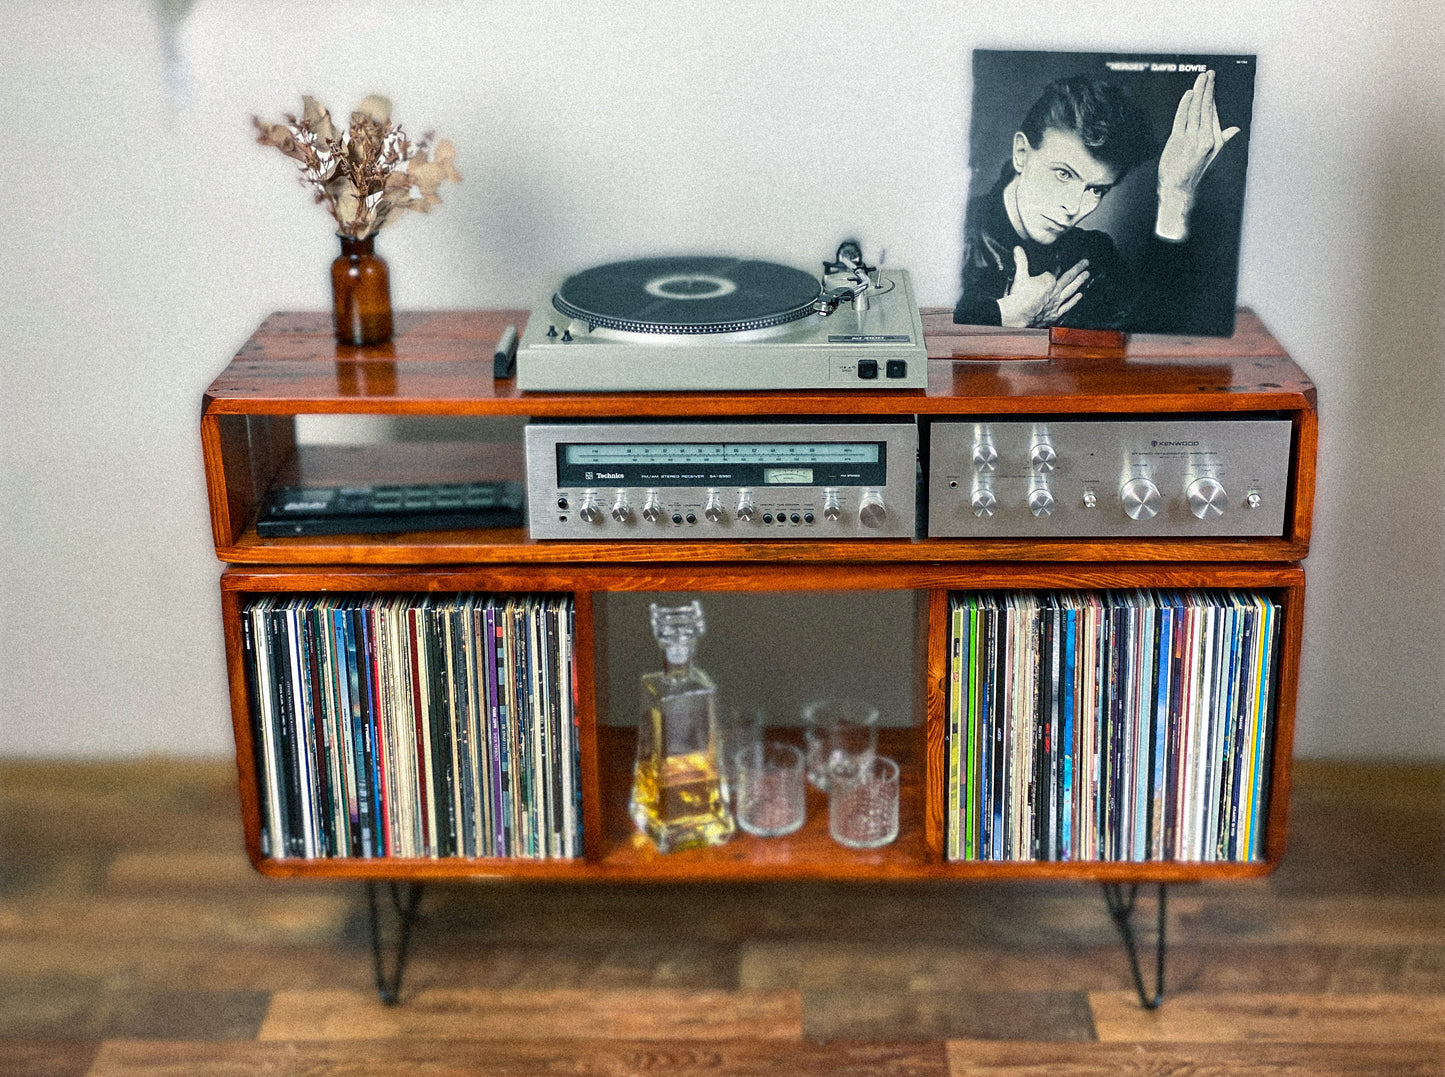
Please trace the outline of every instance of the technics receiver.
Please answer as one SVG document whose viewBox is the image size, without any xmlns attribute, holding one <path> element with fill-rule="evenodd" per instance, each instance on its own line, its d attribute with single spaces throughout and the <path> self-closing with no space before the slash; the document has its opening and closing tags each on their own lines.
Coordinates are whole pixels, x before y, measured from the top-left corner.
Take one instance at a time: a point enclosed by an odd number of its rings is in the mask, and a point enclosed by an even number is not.
<svg viewBox="0 0 1445 1077">
<path fill-rule="evenodd" d="M 916 513 L 917 426 L 911 419 L 896 422 L 771 420 L 765 421 L 529 424 L 525 431 L 529 528 L 532 538 L 602 540 L 666 539 L 699 541 L 728 540 L 914 538 Z"/>
<path fill-rule="evenodd" d="M 1044 538 L 1279 537 L 1283 532 L 1290 491 L 1292 422 L 1271 417 L 1173 417 L 1092 418 L 1087 420 L 941 421 L 932 423 L 929 438 L 927 534 L 931 537 L 998 538 Z"/>
</svg>

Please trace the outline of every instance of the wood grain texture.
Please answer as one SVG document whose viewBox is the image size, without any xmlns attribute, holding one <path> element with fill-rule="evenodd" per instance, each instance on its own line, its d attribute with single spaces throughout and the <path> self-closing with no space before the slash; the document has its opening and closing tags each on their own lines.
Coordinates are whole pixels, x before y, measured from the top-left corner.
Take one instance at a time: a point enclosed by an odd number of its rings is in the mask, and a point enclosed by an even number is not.
<svg viewBox="0 0 1445 1077">
<path fill-rule="evenodd" d="M 381 1008 L 373 991 L 363 895 L 354 881 L 262 879 L 248 868 L 242 846 L 234 763 L 57 764 L 0 762 L 0 1075 L 279 1074 L 450 1074 L 913 1075 L 1267 1075 L 1271 1077 L 1445 1077 L 1445 872 L 1429 842 L 1445 816 L 1445 767 L 1302 763 L 1291 786 L 1293 837 L 1276 873 L 1261 878 L 1173 887 L 1167 997 L 1160 1014 L 1141 1011 L 1097 885 L 1066 880 L 765 883 L 477 881 L 428 886 L 399 1010 Z M 1353 811 L 1373 830 L 1349 837 L 1333 829 Z"/>
<path fill-rule="evenodd" d="M 549 1043 L 539 1039 L 475 1042 L 452 1040 L 320 1041 L 219 1044 L 205 1050 L 184 1042 L 115 1041 L 102 1044 L 90 1077 L 251 1077 L 309 1075 L 313 1077 L 389 1077 L 400 1073 L 431 1077 L 715 1077 L 948 1077 L 948 1064 L 943 1043 L 852 1043 L 818 1044 L 749 1038 L 732 1040 L 686 1041 L 569 1040 Z"/>
<path fill-rule="evenodd" d="M 1168 1005 L 1154 1011 L 1143 1011 L 1132 993 L 1098 993 L 1089 997 L 1100 1042 L 1290 1042 L 1298 1040 L 1315 1043 L 1445 1043 L 1445 997 L 1392 994 L 1340 996 L 1292 993 L 1210 995 L 1180 994 L 1171 998 Z"/>
<path fill-rule="evenodd" d="M 432 989 L 410 994 L 404 1007 L 384 1007 L 372 993 L 336 991 L 277 991 L 258 1038 L 265 1040 L 440 1038 L 489 1040 L 602 1038 L 680 1040 L 751 1038 L 796 1040 L 802 1037 L 802 1000 L 795 991 L 735 992 L 648 989 L 519 991 L 450 990 Z"/>
<path fill-rule="evenodd" d="M 1357 1044 L 1346 1047 L 1305 1043 L 1195 1044 L 1102 1044 L 1072 1045 L 1020 1043 L 953 1042 L 947 1046 L 951 1077 L 1438 1077 L 1445 1072 L 1445 1060 L 1435 1044 Z"/>
</svg>

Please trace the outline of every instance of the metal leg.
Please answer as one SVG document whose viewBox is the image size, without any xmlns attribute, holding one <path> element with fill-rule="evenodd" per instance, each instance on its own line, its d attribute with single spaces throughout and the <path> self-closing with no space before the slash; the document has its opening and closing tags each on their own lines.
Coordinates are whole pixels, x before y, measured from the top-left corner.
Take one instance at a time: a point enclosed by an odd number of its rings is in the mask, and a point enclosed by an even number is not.
<svg viewBox="0 0 1445 1077">
<path fill-rule="evenodd" d="M 1104 883 L 1103 888 L 1107 907 L 1121 935 L 1128 957 L 1133 981 L 1141 1003 L 1145 1009 L 1156 1009 L 1161 1005 L 1164 997 L 1166 941 L 1166 885 L 1162 883 L 1158 886 L 1156 935 L 1155 942 L 1155 986 L 1152 996 L 1144 985 L 1132 919 L 1139 887 L 1136 883 L 1128 885 Z"/>
<path fill-rule="evenodd" d="M 395 1005 L 399 1003 L 401 983 L 406 963 L 411 933 L 424 888 L 421 884 L 413 883 L 400 884 L 395 882 L 388 883 L 390 902 L 396 922 L 396 936 L 391 969 L 386 968 L 381 923 L 381 904 L 378 899 L 378 883 L 369 880 L 366 884 L 369 910 L 375 980 L 380 1000 L 386 1005 Z"/>
</svg>

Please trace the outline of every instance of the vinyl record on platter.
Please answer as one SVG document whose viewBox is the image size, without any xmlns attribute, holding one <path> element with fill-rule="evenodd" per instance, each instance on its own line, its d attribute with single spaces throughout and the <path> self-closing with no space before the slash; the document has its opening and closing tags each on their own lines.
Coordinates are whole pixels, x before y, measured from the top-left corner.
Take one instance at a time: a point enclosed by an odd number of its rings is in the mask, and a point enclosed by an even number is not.
<svg viewBox="0 0 1445 1077">
<path fill-rule="evenodd" d="M 810 315 L 821 288 L 819 281 L 807 272 L 770 262 L 719 257 L 682 257 L 650 258 L 613 263 L 588 269 L 566 279 L 552 299 L 557 311 L 597 328 L 652 334 L 704 334 L 746 332 L 785 324 Z"/>
</svg>

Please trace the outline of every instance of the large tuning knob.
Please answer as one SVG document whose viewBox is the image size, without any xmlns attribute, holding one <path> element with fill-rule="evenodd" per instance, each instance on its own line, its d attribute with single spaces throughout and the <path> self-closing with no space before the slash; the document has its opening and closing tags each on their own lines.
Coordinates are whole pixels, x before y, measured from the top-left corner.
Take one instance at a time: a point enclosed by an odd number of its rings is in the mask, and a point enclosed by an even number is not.
<svg viewBox="0 0 1445 1077">
<path fill-rule="evenodd" d="M 864 492 L 860 500 L 859 513 L 859 520 L 862 525 L 869 528 L 877 528 L 883 525 L 888 515 L 881 491 L 874 489 L 869 489 Z"/>
<path fill-rule="evenodd" d="M 1120 494 L 1125 513 L 1132 519 L 1139 520 L 1152 519 L 1159 511 L 1160 492 L 1155 484 L 1147 478 L 1137 477 L 1123 483 Z"/>
<path fill-rule="evenodd" d="M 1221 483 L 1212 477 L 1203 477 L 1191 482 L 1186 491 L 1190 509 L 1196 518 L 1203 520 L 1220 516 L 1224 513 L 1227 502 L 1227 494 Z"/>
</svg>

